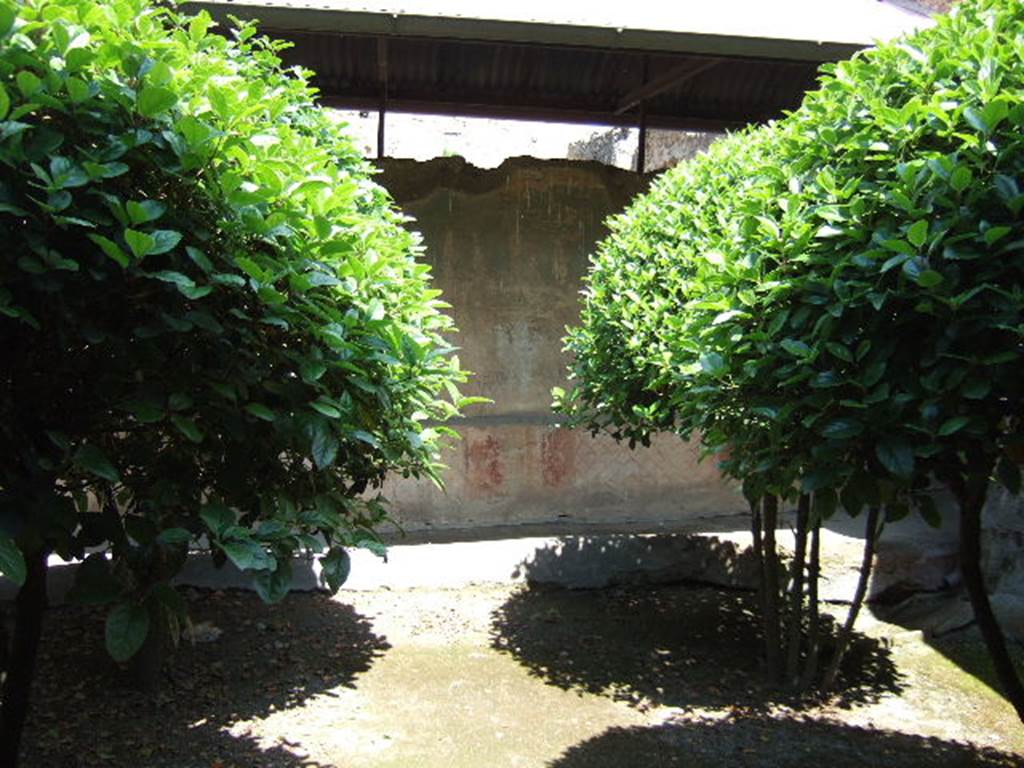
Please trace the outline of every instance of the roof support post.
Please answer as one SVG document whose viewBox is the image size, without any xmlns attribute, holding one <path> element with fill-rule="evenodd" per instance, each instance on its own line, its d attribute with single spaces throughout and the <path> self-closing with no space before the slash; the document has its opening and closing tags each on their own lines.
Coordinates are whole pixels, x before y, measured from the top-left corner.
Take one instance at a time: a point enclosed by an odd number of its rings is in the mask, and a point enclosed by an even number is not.
<svg viewBox="0 0 1024 768">
<path fill-rule="evenodd" d="M 646 104 L 641 104 L 639 110 L 640 117 L 638 127 L 639 131 L 636 172 L 641 174 L 645 172 L 646 160 L 647 126 Z"/>
<path fill-rule="evenodd" d="M 388 100 L 388 60 L 387 41 L 386 37 L 379 37 L 377 49 L 378 71 L 378 79 L 381 93 L 378 114 L 377 147 L 377 158 L 382 159 L 385 155 L 385 118 Z"/>
<path fill-rule="evenodd" d="M 636 172 L 640 174 L 644 173 L 646 164 L 647 122 L 647 103 L 645 99 L 639 102 L 638 141 Z M 643 58 L 641 88 L 647 82 L 649 66 L 649 58 L 646 54 Z"/>
</svg>

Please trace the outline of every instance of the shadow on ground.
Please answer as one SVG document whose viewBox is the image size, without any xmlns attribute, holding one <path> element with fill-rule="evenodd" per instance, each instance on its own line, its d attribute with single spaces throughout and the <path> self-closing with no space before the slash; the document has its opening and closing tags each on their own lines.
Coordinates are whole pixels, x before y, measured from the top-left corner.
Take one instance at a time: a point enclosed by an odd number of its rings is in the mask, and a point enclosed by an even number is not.
<svg viewBox="0 0 1024 768">
<path fill-rule="evenodd" d="M 825 764 L 831 768 L 863 768 L 867 766 L 899 766 L 903 768 L 1014 768 L 1020 765 L 1020 756 L 946 740 L 850 726 L 831 721 L 806 718 L 742 716 L 720 720 L 679 721 L 652 727 L 613 728 L 600 735 L 572 747 L 550 764 L 548 768 L 620 768 L 624 766 L 646 766 L 650 768 L 801 768 Z"/>
<path fill-rule="evenodd" d="M 249 735 L 229 732 L 233 724 L 299 706 L 315 696 L 330 696 L 338 686 L 350 686 L 390 645 L 372 632 L 370 623 L 350 607 L 318 594 L 291 593 L 280 605 L 266 606 L 252 592 L 190 592 L 192 621 L 209 622 L 224 632 L 218 640 L 180 646 L 162 692 L 153 699 L 132 690 L 126 675 L 103 652 L 103 615 L 98 611 L 67 607 L 49 611 L 46 628 L 23 765 L 56 768 L 192 768 L 229 767 L 317 768 L 319 764 L 307 758 L 300 745 L 283 743 L 265 748 Z"/>
<path fill-rule="evenodd" d="M 960 587 L 931 593 L 920 593 L 894 605 L 880 604 L 872 607 L 874 615 L 884 621 L 921 633 L 922 641 L 939 653 L 962 674 L 957 676 L 945 675 L 961 688 L 967 687 L 981 691 L 985 689 L 1008 703 L 997 676 L 991 657 L 977 627 L 972 609 Z M 1021 624 L 1019 620 L 1009 622 L 997 613 L 1003 626 L 1008 648 L 1020 676 L 1024 679 L 1024 643 L 1019 636 Z M 928 672 L 935 675 L 941 674 L 941 669 L 933 669 Z M 993 601 L 998 611 L 998 594 Z"/>
<path fill-rule="evenodd" d="M 628 535 L 563 536 L 552 544 L 538 549 L 513 572 L 513 578 L 523 578 L 532 585 L 558 585 L 579 588 L 591 588 L 631 584 L 691 582 L 752 589 L 757 586 L 757 564 L 750 547 L 742 548 L 735 542 L 713 536 L 674 533 L 650 535 Z"/>
<path fill-rule="evenodd" d="M 689 583 L 665 584 L 632 584 L 601 590 L 572 590 L 533 585 L 512 595 L 492 616 L 492 646 L 516 659 L 534 675 L 558 687 L 609 696 L 642 708 L 654 705 L 685 707 L 731 707 L 754 712 L 776 703 L 807 707 L 820 703 L 820 698 L 800 697 L 763 685 L 760 661 L 761 640 L 755 594 L 746 590 L 717 588 Z M 869 703 L 902 690 L 901 680 L 887 647 L 879 641 L 857 634 L 845 659 L 832 701 L 841 706 Z M 728 559 L 710 563 L 724 553 L 718 541 L 698 536 L 696 546 L 704 546 L 709 568 L 727 568 L 742 561 L 743 554 L 727 550 Z M 570 559 L 607 558 L 609 542 L 605 537 L 597 545 L 602 549 L 587 555 L 588 542 L 577 540 L 567 551 Z M 552 570 L 556 554 L 540 552 L 531 561 Z M 831 633 L 823 647 L 825 659 L 830 649 Z M 623 537 L 620 546 L 632 546 Z M 690 552 L 699 561 L 700 553 Z"/>
<path fill-rule="evenodd" d="M 999 683 L 991 657 L 978 631 L 975 627 L 968 631 L 960 632 L 938 638 L 927 638 L 928 644 L 961 670 L 1001 697 L 1004 701 L 1008 701 Z M 1019 640 L 1009 639 L 1008 644 L 1011 655 L 1016 665 L 1019 676 L 1024 680 L 1024 646 Z"/>
</svg>

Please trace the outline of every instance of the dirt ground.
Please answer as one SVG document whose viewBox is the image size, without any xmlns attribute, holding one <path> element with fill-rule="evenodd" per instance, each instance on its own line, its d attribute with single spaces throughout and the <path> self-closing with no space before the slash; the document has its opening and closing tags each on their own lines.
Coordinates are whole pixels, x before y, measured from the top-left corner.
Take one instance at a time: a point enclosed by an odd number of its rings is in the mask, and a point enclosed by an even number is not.
<svg viewBox="0 0 1024 768">
<path fill-rule="evenodd" d="M 33 768 L 257 768 L 519 767 L 670 766 L 697 768 L 744 766 L 1024 766 L 1024 732 L 1009 706 L 987 685 L 984 655 L 969 632 L 929 645 L 921 635 L 867 616 L 838 693 L 828 701 L 793 700 L 763 689 L 759 683 L 752 597 L 742 592 L 678 585 L 576 591 L 490 585 L 456 589 L 383 589 L 344 593 L 333 599 L 317 594 L 291 594 L 280 606 L 267 607 L 249 592 L 188 592 L 193 619 L 223 630 L 217 639 L 181 645 L 163 691 L 155 700 L 131 691 L 126 675 L 102 651 L 102 614 L 67 606 L 50 611 L 24 765 Z"/>
</svg>

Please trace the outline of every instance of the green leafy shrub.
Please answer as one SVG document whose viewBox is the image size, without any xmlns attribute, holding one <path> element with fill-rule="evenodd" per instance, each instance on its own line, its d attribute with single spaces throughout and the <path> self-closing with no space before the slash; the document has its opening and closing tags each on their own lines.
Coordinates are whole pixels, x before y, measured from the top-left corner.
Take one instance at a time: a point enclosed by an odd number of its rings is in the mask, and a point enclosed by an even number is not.
<svg viewBox="0 0 1024 768">
<path fill-rule="evenodd" d="M 1014 0 L 983 0 L 964 4 L 933 27 L 826 68 L 818 90 L 808 95 L 799 110 L 775 124 L 731 137 L 694 161 L 670 172 L 613 224 L 589 275 L 582 325 L 567 338 L 578 385 L 559 402 L 579 423 L 642 439 L 655 428 L 700 434 L 707 449 L 724 453 L 723 470 L 742 481 L 750 495 L 812 493 L 818 519 L 841 507 L 851 514 L 884 505 L 892 519 L 915 507 L 932 523 L 939 523 L 929 489 L 938 482 L 949 486 L 960 502 L 964 542 L 971 541 L 992 472 L 1014 493 L 1021 487 L 1015 456 L 1020 442 L 1022 326 L 1024 119 L 1024 5 Z M 972 555 L 965 551 L 965 577 Z"/>
<path fill-rule="evenodd" d="M 1016 407 L 1024 381 L 1014 375 L 1019 345 L 1019 274 L 1022 143 L 1021 5 L 1003 2 L 963 7 L 958 15 L 904 41 L 880 47 L 834 66 L 797 112 L 777 124 L 732 136 L 698 159 L 671 171 L 612 225 L 612 236 L 600 247 L 589 278 L 582 326 L 572 331 L 566 343 L 577 356 L 572 372 L 579 383 L 564 403 L 584 422 L 603 429 L 618 424 L 640 436 L 653 429 L 706 430 L 702 438 L 713 448 L 737 445 L 741 430 L 717 429 L 717 421 L 740 409 L 762 426 L 785 424 L 784 450 L 814 442 L 820 453 L 785 469 L 812 490 L 841 488 L 861 468 L 900 485 L 917 474 L 946 476 L 962 465 L 963 444 L 973 436 L 993 464 L 1016 439 Z M 824 473 L 816 466 L 825 454 L 842 457 Z M 1015 489 L 1013 462 L 1003 462 L 1004 475 Z M 853 494 L 846 505 L 855 513 L 864 500 Z M 864 467 L 849 466 L 850 456 L 865 456 Z"/>
<path fill-rule="evenodd" d="M 325 583 L 336 590 L 348 574 L 347 546 L 383 550 L 374 530 L 386 517 L 381 498 L 363 492 L 392 472 L 438 479 L 438 447 L 448 429 L 434 424 L 454 416 L 462 402 L 455 385 L 465 378 L 442 335 L 453 328 L 418 256 L 422 248 L 347 137 L 316 104 L 305 73 L 283 68 L 276 44 L 254 36 L 253 26 L 240 26 L 231 38 L 212 33 L 209 15 L 189 17 L 142 0 L 0 0 L 0 236 L 6 244 L 0 266 L 0 570 L 23 581 L 27 564 L 51 552 L 80 558 L 90 546 L 113 549 L 114 562 L 93 554 L 76 588 L 79 600 L 114 601 L 107 644 L 116 659 L 131 656 L 143 643 L 152 614 L 181 618 L 181 602 L 167 586 L 191 541 L 204 534 L 219 555 L 252 572 L 262 597 L 276 601 L 288 590 L 292 554 L 320 551 Z"/>
</svg>

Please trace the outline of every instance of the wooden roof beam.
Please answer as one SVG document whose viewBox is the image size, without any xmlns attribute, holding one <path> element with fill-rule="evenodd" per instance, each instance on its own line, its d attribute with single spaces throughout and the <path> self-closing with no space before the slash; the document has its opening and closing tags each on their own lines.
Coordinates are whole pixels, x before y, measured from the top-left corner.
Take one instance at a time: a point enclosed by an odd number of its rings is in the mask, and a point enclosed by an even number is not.
<svg viewBox="0 0 1024 768">
<path fill-rule="evenodd" d="M 633 90 L 621 99 L 615 111 L 615 115 L 621 115 L 638 105 L 666 91 L 679 86 L 706 71 L 720 64 L 722 59 L 713 58 L 686 61 L 672 68 L 658 77 Z"/>
<path fill-rule="evenodd" d="M 527 104 L 489 103 L 481 101 L 451 101 L 437 100 L 429 95 L 410 96 L 406 95 L 396 97 L 393 92 L 389 95 L 388 113 L 430 114 L 548 122 L 583 123 L 613 126 L 635 127 L 638 121 L 634 115 L 616 115 L 610 111 L 583 107 L 557 107 Z M 739 129 L 751 122 L 762 122 L 780 116 L 775 111 L 754 113 L 730 118 L 714 118 L 648 113 L 647 128 L 671 129 L 691 131 L 720 132 Z M 379 106 L 379 98 L 372 95 L 356 95 L 349 93 L 339 93 L 325 88 L 318 100 L 322 105 L 334 108 L 356 110 L 373 110 Z"/>
</svg>

